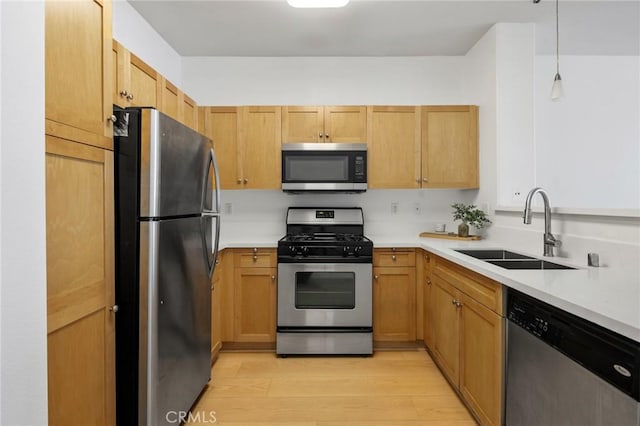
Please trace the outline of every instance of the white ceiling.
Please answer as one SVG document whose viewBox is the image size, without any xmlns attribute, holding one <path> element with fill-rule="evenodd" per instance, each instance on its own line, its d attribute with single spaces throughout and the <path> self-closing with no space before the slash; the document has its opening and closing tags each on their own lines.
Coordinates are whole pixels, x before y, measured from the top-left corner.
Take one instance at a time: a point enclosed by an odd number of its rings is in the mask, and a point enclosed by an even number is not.
<svg viewBox="0 0 640 426">
<path fill-rule="evenodd" d="M 494 23 L 536 23 L 537 54 L 555 54 L 555 1 L 546 0 L 534 5 L 531 0 L 471 1 L 447 0 L 443 1 L 421 0 L 402 1 L 368 0 L 353 0 L 346 7 L 338 9 L 296 9 L 288 6 L 285 0 L 127 0 L 181 56 L 409 56 L 464 55 Z M 640 0 L 626 1 L 582 1 L 560 0 L 560 53 L 580 55 L 640 55 Z"/>
</svg>

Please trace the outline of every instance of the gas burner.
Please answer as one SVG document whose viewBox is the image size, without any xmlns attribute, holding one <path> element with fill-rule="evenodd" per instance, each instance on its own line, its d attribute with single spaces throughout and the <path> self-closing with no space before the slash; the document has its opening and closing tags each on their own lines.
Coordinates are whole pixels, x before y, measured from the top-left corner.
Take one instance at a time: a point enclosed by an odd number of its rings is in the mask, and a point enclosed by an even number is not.
<svg viewBox="0 0 640 426">
<path fill-rule="evenodd" d="M 313 262 L 362 263 L 371 262 L 373 249 L 373 243 L 363 235 L 363 219 L 362 210 L 357 208 L 316 209 L 304 208 L 290 208 L 287 214 L 287 235 L 278 242 L 278 256 L 279 262 Z"/>
</svg>

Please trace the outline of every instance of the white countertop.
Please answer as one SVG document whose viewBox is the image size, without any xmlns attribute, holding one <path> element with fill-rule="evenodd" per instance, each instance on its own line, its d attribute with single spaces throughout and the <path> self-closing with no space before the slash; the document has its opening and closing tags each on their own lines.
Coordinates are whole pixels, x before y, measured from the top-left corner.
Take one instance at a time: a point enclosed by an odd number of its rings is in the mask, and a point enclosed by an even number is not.
<svg viewBox="0 0 640 426">
<path fill-rule="evenodd" d="M 572 270 L 508 270 L 454 251 L 454 249 L 471 248 L 493 248 L 510 250 L 507 246 L 489 241 L 464 241 L 414 237 L 403 235 L 396 236 L 367 234 L 376 248 L 395 247 L 412 247 L 424 249 L 526 294 L 640 342 L 640 284 L 638 278 L 615 269 L 604 267 L 598 268 L 569 264 L 580 269 Z M 275 248 L 282 235 L 256 235 L 239 239 L 225 239 L 220 242 L 220 248 L 242 248 L 246 247 Z M 544 258 L 556 263 L 567 264 L 560 258 Z M 535 254 L 513 250 L 517 252 L 539 258 L 543 257 Z"/>
<path fill-rule="evenodd" d="M 637 278 L 621 271 L 604 267 L 590 267 L 566 263 L 561 258 L 543 258 L 546 260 L 579 268 L 575 270 L 508 270 L 454 251 L 455 249 L 472 248 L 484 248 L 509 249 L 503 245 L 498 245 L 489 241 L 465 241 L 415 237 L 406 239 L 387 236 L 368 235 L 376 247 L 417 247 L 422 248 L 517 290 L 621 334 L 640 343 L 640 283 Z M 543 256 L 516 250 L 516 252 L 538 258 Z"/>
</svg>

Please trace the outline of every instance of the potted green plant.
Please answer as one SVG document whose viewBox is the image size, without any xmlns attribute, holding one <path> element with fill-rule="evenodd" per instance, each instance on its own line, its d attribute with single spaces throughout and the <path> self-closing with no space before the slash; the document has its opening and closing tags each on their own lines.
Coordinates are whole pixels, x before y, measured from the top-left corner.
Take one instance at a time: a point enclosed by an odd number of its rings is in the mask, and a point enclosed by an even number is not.
<svg viewBox="0 0 640 426">
<path fill-rule="evenodd" d="M 467 205 L 460 203 L 455 203 L 450 207 L 454 208 L 453 215 L 453 220 L 461 220 L 462 222 L 458 227 L 458 236 L 463 237 L 469 236 L 469 226 L 479 229 L 484 227 L 491 223 L 485 212 L 474 205 Z"/>
</svg>

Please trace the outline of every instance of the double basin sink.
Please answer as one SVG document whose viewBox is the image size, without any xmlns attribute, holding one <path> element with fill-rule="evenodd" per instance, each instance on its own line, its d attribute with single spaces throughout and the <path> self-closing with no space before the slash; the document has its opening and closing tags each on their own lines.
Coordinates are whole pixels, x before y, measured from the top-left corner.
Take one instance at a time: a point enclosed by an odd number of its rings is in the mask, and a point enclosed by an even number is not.
<svg viewBox="0 0 640 426">
<path fill-rule="evenodd" d="M 460 249 L 455 251 L 506 269 L 519 270 L 572 270 L 576 268 L 555 263 L 509 251 L 500 249 L 476 249 L 472 250 Z"/>
</svg>

